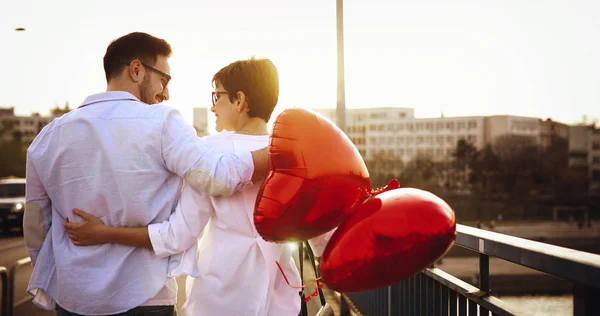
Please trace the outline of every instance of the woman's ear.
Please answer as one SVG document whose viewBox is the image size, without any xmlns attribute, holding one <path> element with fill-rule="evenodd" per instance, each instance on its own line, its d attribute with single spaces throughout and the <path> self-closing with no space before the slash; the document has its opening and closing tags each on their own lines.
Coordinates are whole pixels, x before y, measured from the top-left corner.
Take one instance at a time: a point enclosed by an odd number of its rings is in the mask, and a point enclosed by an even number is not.
<svg viewBox="0 0 600 316">
<path fill-rule="evenodd" d="M 237 112 L 247 112 L 248 110 L 248 105 L 246 96 L 244 92 L 242 91 L 238 91 L 237 96 L 237 101 L 238 101 L 236 105 Z"/>
</svg>

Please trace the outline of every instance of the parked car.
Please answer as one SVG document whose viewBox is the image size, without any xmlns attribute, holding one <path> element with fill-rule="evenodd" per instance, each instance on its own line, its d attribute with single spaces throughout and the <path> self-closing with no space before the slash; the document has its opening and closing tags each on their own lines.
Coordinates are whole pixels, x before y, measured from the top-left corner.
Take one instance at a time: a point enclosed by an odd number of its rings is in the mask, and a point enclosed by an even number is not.
<svg viewBox="0 0 600 316">
<path fill-rule="evenodd" d="M 25 190 L 26 182 L 24 178 L 6 178 L 4 179 L 0 179 L 0 231 L 4 232 L 13 231 L 22 231 L 22 227 L 25 201 Z"/>
</svg>

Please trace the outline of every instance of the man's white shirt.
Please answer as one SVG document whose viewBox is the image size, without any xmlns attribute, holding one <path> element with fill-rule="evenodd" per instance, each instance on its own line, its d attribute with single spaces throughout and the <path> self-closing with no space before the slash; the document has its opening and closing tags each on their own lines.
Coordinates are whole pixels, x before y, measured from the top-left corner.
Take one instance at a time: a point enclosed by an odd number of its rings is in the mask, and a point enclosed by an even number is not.
<svg viewBox="0 0 600 316">
<path fill-rule="evenodd" d="M 30 146 L 27 153 L 27 182 L 24 227 L 26 244 L 34 267 L 28 290 L 35 298 L 33 302 L 52 310 L 57 302 L 65 310 L 81 314 L 98 315 L 119 313 L 141 305 L 171 305 L 175 303 L 177 288 L 173 281 L 167 278 L 169 257 L 157 257 L 152 250 L 115 244 L 82 247 L 74 246 L 64 231 L 63 221 L 81 222 L 72 212 L 73 207 L 82 209 L 100 218 L 106 225 L 116 227 L 139 227 L 167 220 L 177 204 L 182 187 L 182 178 L 192 186 L 211 195 L 230 196 L 251 182 L 253 167 L 251 152 L 224 155 L 196 136 L 195 131 L 174 108 L 163 105 L 146 105 L 127 92 L 106 92 L 88 97 L 81 107 L 56 119 L 43 129 Z"/>
</svg>

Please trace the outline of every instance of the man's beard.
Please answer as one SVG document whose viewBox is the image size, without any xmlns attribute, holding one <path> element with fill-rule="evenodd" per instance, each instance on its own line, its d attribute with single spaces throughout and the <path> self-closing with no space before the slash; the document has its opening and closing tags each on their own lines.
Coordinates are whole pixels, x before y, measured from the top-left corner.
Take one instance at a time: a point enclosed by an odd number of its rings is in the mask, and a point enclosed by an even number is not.
<svg viewBox="0 0 600 316">
<path fill-rule="evenodd" d="M 146 74 L 143 79 L 142 82 L 139 87 L 140 93 L 140 101 L 145 103 L 148 104 L 155 104 L 157 103 L 156 96 L 151 94 L 150 79 L 148 74 Z"/>
</svg>

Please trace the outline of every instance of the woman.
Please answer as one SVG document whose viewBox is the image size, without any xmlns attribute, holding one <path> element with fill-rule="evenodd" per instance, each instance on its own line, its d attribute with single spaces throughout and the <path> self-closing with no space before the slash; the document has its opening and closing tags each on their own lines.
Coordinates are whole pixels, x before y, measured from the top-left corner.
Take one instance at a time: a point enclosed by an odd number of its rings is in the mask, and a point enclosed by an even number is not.
<svg viewBox="0 0 600 316">
<path fill-rule="evenodd" d="M 267 242 L 256 232 L 253 220 L 253 211 L 260 183 L 245 187 L 241 192 L 230 197 L 211 197 L 195 191 L 190 186 L 184 186 L 179 204 L 168 221 L 138 228 L 116 228 L 104 226 L 99 220 L 79 211 L 73 211 L 86 219 L 82 224 L 65 223 L 66 230 L 75 245 L 88 245 L 110 242 L 153 248 L 157 256 L 162 257 L 182 253 L 171 258 L 171 268 L 167 277 L 176 277 L 183 274 L 195 276 L 192 280 L 188 279 L 187 299 L 181 311 L 183 315 L 298 315 L 300 310 L 300 298 L 297 290 L 287 284 L 276 263 L 277 261 L 292 285 L 299 285 L 301 281 L 292 256 L 292 251 L 287 245 Z M 215 115 L 218 134 L 205 137 L 218 150 L 228 153 L 259 149 L 268 146 L 269 138 L 267 123 L 278 100 L 279 88 L 277 69 L 269 59 L 250 59 L 235 62 L 223 68 L 213 76 L 213 106 L 211 110 Z M 309 241 L 317 256 L 324 250 L 329 233 Z"/>
</svg>

